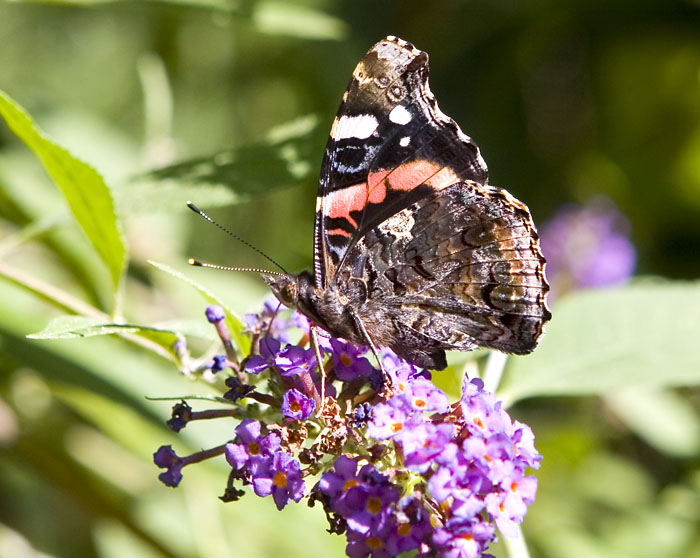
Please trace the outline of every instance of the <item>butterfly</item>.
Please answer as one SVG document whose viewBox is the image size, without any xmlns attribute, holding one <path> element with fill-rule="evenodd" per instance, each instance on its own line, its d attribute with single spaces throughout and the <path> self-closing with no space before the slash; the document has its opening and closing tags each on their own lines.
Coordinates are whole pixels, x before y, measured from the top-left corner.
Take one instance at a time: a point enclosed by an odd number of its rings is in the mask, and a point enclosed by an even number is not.
<svg viewBox="0 0 700 558">
<path fill-rule="evenodd" d="M 451 118 L 442 113 L 428 85 L 428 55 L 402 39 L 390 35 L 373 46 L 358 63 L 332 125 L 321 168 L 316 205 L 313 272 L 262 276 L 278 299 L 288 307 L 295 308 L 333 336 L 373 348 L 388 347 L 400 357 L 420 367 L 438 370 L 446 368 L 446 350 L 469 351 L 481 346 L 517 354 L 527 354 L 535 348 L 551 315 L 544 300 L 549 289 L 535 226 L 528 208 L 505 190 L 487 184 L 488 170 L 477 146 Z"/>
</svg>

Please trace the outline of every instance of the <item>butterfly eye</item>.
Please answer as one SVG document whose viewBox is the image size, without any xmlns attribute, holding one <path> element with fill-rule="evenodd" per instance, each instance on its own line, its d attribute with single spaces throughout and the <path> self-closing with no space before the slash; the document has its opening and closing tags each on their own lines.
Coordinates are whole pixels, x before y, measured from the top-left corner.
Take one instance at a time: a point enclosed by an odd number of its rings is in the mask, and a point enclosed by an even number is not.
<svg viewBox="0 0 700 558">
<path fill-rule="evenodd" d="M 279 291 L 280 299 L 283 304 L 292 306 L 296 304 L 297 300 L 297 290 L 295 282 L 289 282 Z"/>
</svg>

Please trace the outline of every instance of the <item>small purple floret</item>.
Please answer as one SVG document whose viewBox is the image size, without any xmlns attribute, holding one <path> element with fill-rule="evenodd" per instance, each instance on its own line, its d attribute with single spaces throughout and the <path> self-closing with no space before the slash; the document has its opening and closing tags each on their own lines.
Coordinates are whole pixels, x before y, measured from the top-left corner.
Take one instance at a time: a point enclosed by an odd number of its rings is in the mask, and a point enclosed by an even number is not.
<svg viewBox="0 0 700 558">
<path fill-rule="evenodd" d="M 205 313 L 207 318 L 209 322 L 213 324 L 217 322 L 221 321 L 225 319 L 225 311 L 221 306 L 217 305 L 214 305 L 207 307 Z"/>
<path fill-rule="evenodd" d="M 366 348 L 359 348 L 356 346 L 342 341 L 338 339 L 331 339 L 330 344 L 332 349 L 331 358 L 337 378 L 343 381 L 350 381 L 370 375 L 374 370 L 368 359 L 364 356 L 366 353 Z"/>
<path fill-rule="evenodd" d="M 246 362 L 244 367 L 245 371 L 251 374 L 259 374 L 274 364 L 274 359 L 280 351 L 281 347 L 280 341 L 272 337 L 265 337 L 260 340 L 259 345 L 260 350 L 258 355 L 252 355 Z"/>
<path fill-rule="evenodd" d="M 296 345 L 288 345 L 274 357 L 274 364 L 280 369 L 282 376 L 293 376 L 308 373 L 317 367 L 317 360 L 313 348 L 305 349 Z"/>
<path fill-rule="evenodd" d="M 226 367 L 227 361 L 227 357 L 224 353 L 220 355 L 215 355 L 212 360 L 209 367 L 213 374 L 222 371 Z"/>
<path fill-rule="evenodd" d="M 181 470 L 185 463 L 174 451 L 170 445 L 162 446 L 154 453 L 154 464 L 160 468 L 168 469 L 159 475 L 159 480 L 169 487 L 177 487 L 182 479 L 182 475 Z"/>
<path fill-rule="evenodd" d="M 191 419 L 192 415 L 192 409 L 185 401 L 181 401 L 173 406 L 170 419 L 166 423 L 171 430 L 178 432 L 184 428 Z"/>
<path fill-rule="evenodd" d="M 245 419 L 235 430 L 239 443 L 226 443 L 225 454 L 228 463 L 237 470 L 244 469 L 254 475 L 261 468 L 265 466 L 266 462 L 280 448 L 280 439 L 277 434 L 271 433 L 265 436 L 261 436 L 261 423 L 252 419 Z"/>
<path fill-rule="evenodd" d="M 298 502 L 305 494 L 305 484 L 301 474 L 300 464 L 290 453 L 279 451 L 274 454 L 272 459 L 267 461 L 264 466 L 253 476 L 253 485 L 255 493 L 259 496 L 264 497 L 272 495 L 278 510 L 282 509 L 291 501 Z"/>
<path fill-rule="evenodd" d="M 306 420 L 312 415 L 316 408 L 316 405 L 313 399 L 306 396 L 294 388 L 285 392 L 281 408 L 281 411 L 283 415 L 289 418 L 300 420 Z"/>
</svg>

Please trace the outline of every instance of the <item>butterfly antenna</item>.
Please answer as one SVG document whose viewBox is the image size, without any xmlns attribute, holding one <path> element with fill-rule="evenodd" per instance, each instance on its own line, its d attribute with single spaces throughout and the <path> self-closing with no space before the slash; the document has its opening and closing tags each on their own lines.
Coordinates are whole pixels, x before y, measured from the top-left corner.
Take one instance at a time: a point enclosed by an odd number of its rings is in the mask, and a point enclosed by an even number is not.
<svg viewBox="0 0 700 558">
<path fill-rule="evenodd" d="M 283 266 L 246 240 L 215 221 L 190 201 L 185 202 L 189 208 L 200 216 L 208 221 L 230 236 L 234 238 L 243 244 L 259 254 L 276 266 L 285 274 L 288 274 Z M 214 268 L 214 269 L 242 271 L 253 271 L 265 273 L 270 273 L 274 275 L 283 275 L 279 273 L 249 268 L 236 268 L 221 266 L 210 264 L 204 264 L 196 260 L 190 259 L 188 263 L 195 266 Z"/>
<path fill-rule="evenodd" d="M 188 262 L 189 265 L 197 267 L 202 267 L 226 271 L 249 272 L 264 273 L 264 274 L 280 276 L 285 275 L 283 273 L 256 268 L 249 268 L 225 266 L 218 265 L 200 261 L 189 257 Z"/>
</svg>

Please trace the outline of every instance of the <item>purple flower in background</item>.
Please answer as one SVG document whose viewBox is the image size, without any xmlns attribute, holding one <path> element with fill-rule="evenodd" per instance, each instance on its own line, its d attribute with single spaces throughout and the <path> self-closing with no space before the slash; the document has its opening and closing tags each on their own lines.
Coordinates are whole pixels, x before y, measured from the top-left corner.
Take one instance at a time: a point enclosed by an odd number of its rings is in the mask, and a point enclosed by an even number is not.
<svg viewBox="0 0 700 558">
<path fill-rule="evenodd" d="M 540 228 L 540 240 L 542 251 L 547 262 L 547 275 L 552 287 L 552 296 L 558 296 L 571 289 L 619 284 L 632 276 L 636 262 L 636 251 L 629 237 L 630 223 L 615 207 L 610 201 L 604 198 L 596 198 L 584 206 L 566 205 L 547 223 Z"/>
<path fill-rule="evenodd" d="M 289 389 L 284 394 L 281 409 L 282 414 L 289 418 L 300 420 L 305 420 L 311 416 L 315 410 L 316 406 L 314 400 L 306 396 L 297 390 L 295 389 Z"/>
<path fill-rule="evenodd" d="M 288 330 L 290 326 L 298 327 L 303 322 L 297 318 L 293 320 L 288 320 L 282 317 L 280 313 L 280 303 L 275 297 L 271 297 L 265 300 L 262 313 L 255 313 L 245 314 L 243 320 L 249 331 L 278 339 L 283 343 L 290 343 L 290 336 Z"/>
<path fill-rule="evenodd" d="M 302 330 L 308 334 L 310 329 L 310 323 L 307 317 L 295 310 L 296 311 L 292 311 L 291 315 L 288 321 L 289 326 L 298 328 Z"/>
<path fill-rule="evenodd" d="M 206 366 L 214 373 L 220 372 L 226 367 L 227 363 L 227 357 L 224 353 L 220 355 L 215 355 L 210 363 Z"/>
</svg>

